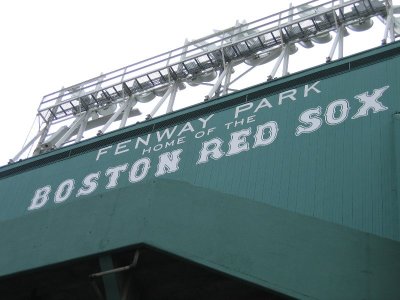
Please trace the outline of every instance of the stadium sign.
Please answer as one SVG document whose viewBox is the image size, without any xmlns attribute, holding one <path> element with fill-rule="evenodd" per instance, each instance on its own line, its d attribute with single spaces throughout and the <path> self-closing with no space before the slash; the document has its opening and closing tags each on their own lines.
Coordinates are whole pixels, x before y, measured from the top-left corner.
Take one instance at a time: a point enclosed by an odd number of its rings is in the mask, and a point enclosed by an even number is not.
<svg viewBox="0 0 400 300">
<path fill-rule="evenodd" d="M 281 132 L 278 120 L 265 119 L 266 114 L 260 113 L 285 105 L 297 103 L 300 94 L 304 100 L 312 95 L 323 94 L 320 81 L 305 85 L 302 89 L 292 89 L 277 94 L 274 98 L 264 97 L 256 101 L 244 103 L 229 110 L 212 114 L 142 136 L 105 147 L 90 153 L 91 159 L 96 163 L 107 161 L 107 166 L 84 175 L 81 180 L 78 176 L 71 178 L 60 178 L 60 183 L 56 185 L 46 184 L 36 189 L 27 207 L 28 211 L 43 208 L 50 200 L 57 204 L 62 203 L 71 198 L 79 198 L 92 194 L 98 189 L 109 190 L 118 187 L 121 177 L 127 178 L 130 185 L 140 182 L 149 176 L 159 177 L 181 171 L 180 162 L 187 152 L 197 152 L 196 156 L 191 155 L 192 161 L 192 166 L 206 164 L 213 160 L 219 160 L 224 157 L 235 156 L 258 148 L 269 147 L 278 139 L 278 133 L 300 138 L 303 134 L 316 132 L 325 124 L 331 126 L 336 126 L 348 120 L 356 120 L 388 109 L 384 93 L 389 89 L 389 85 L 375 87 L 357 94 L 351 99 L 342 98 L 331 101 L 325 107 L 320 105 L 305 109 L 298 116 L 297 126 L 292 128 L 292 132 Z M 195 139 L 202 142 L 197 149 L 185 150 L 185 144 L 192 144 Z M 113 157 L 124 157 L 122 163 L 112 164 Z M 225 117 L 225 122 L 213 122 L 216 118 L 222 121 Z M 132 159 L 133 154 L 140 157 L 136 159 Z"/>
</svg>

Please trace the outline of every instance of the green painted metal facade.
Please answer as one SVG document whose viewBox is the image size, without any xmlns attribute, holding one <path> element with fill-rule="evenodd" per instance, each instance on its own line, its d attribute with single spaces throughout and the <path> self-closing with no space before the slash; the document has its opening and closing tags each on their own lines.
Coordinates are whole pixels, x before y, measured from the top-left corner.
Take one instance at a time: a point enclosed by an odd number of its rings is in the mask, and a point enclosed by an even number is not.
<svg viewBox="0 0 400 300">
<path fill-rule="evenodd" d="M 400 65 L 400 44 L 395 43 L 251 88 L 128 128 L 65 148 L 0 169 L 0 238 L 0 276 L 137 244 L 145 243 L 229 274 L 298 298 L 323 299 L 395 299 L 400 297 L 400 203 L 399 199 L 400 153 Z"/>
</svg>

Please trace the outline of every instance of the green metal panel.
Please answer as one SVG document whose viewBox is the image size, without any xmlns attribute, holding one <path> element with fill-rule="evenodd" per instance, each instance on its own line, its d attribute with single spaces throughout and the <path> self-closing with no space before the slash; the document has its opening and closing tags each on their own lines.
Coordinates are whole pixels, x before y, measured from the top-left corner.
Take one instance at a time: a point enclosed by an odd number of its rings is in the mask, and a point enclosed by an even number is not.
<svg viewBox="0 0 400 300">
<path fill-rule="evenodd" d="M 228 273 L 296 297 L 333 299 L 396 298 L 400 293 L 396 278 L 400 276 L 400 240 L 398 184 L 398 122 L 393 115 L 400 110 L 398 98 L 400 94 L 400 44 L 393 44 L 262 85 L 139 125 L 143 145 L 134 134 L 136 128 L 129 128 L 2 169 L 0 174 L 10 174 L 0 180 L 1 209 L 0 214 L 0 276 L 139 243 L 146 243 Z M 148 173 L 141 178 L 135 177 L 143 174 L 143 167 L 135 168 L 137 163 L 149 163 Z M 167 129 L 171 135 L 170 139 L 160 137 Z M 86 195 L 78 195 L 89 190 L 90 182 L 94 190 Z M 275 139 L 268 128 L 276 129 Z M 161 158 L 168 163 L 162 168 Z"/>
</svg>

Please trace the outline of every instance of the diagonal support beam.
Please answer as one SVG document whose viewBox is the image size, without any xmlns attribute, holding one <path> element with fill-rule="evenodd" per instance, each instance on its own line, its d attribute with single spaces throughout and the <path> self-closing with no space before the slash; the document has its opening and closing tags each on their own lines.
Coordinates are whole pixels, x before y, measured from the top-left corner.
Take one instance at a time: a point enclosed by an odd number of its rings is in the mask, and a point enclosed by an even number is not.
<svg viewBox="0 0 400 300">
<path fill-rule="evenodd" d="M 231 84 L 231 76 L 233 72 L 233 67 L 232 63 L 228 63 L 227 68 L 226 66 L 227 71 L 224 82 L 222 95 L 226 95 L 228 93 L 230 82 Z"/>
<path fill-rule="evenodd" d="M 386 44 L 388 38 L 389 36 L 390 42 L 394 42 L 395 41 L 394 26 L 394 9 L 392 3 L 392 1 L 389 1 L 390 5 L 390 6 L 388 10 L 388 15 L 385 22 L 384 21 L 385 25 L 384 36 L 382 42 L 382 44 Z"/>
<path fill-rule="evenodd" d="M 136 105 L 137 101 L 135 97 L 135 96 L 131 95 L 127 101 L 127 104 L 125 110 L 123 111 L 123 115 L 120 123 L 119 128 L 121 128 L 125 127 L 127 121 L 129 117 L 130 112 L 132 109 L 132 107 Z"/>
<path fill-rule="evenodd" d="M 123 111 L 127 108 L 128 102 L 125 102 L 113 115 L 101 129 L 100 131 L 99 129 L 98 135 L 105 133 L 108 128 L 118 117 Z"/>
<path fill-rule="evenodd" d="M 150 113 L 149 115 L 151 119 L 155 114 L 156 114 L 158 110 L 168 97 L 171 93 L 174 87 L 171 85 L 162 97 L 157 103 L 153 109 Z"/>
<path fill-rule="evenodd" d="M 338 29 L 334 40 L 328 57 L 326 59 L 327 62 L 331 61 L 336 50 L 338 47 L 338 59 L 342 58 L 343 56 L 343 40 L 344 36 L 345 28 L 342 24 Z"/>
<path fill-rule="evenodd" d="M 169 113 L 173 111 L 173 107 L 175 100 L 178 88 L 178 85 L 175 83 L 172 87 L 170 98 L 169 100 L 167 109 L 167 113 Z"/>
<path fill-rule="evenodd" d="M 79 130 L 77 134 L 76 141 L 74 142 L 80 142 L 83 136 L 84 131 L 85 133 L 87 123 L 90 116 L 91 111 L 90 110 L 85 113 L 85 116 L 81 123 Z"/>
<path fill-rule="evenodd" d="M 64 135 L 54 146 L 56 148 L 58 148 L 64 144 L 70 137 L 75 130 L 82 122 L 86 116 L 86 114 L 82 114 L 84 115 L 79 116 L 71 125 L 67 132 Z"/>
<path fill-rule="evenodd" d="M 282 62 L 283 58 L 289 55 L 289 44 L 283 46 L 283 49 L 276 62 L 272 71 L 270 75 L 269 75 L 267 80 L 272 80 L 275 76 L 279 67 Z"/>
<path fill-rule="evenodd" d="M 224 70 L 219 77 L 213 87 L 209 93 L 208 92 L 207 98 L 210 99 L 214 96 L 215 92 L 220 88 L 222 81 L 225 77 L 227 75 L 228 69 L 229 68 L 225 68 Z"/>
<path fill-rule="evenodd" d="M 9 162 L 11 163 L 17 161 L 24 152 L 40 137 L 46 128 L 45 128 L 41 130 L 25 145 L 24 146 Z"/>
</svg>

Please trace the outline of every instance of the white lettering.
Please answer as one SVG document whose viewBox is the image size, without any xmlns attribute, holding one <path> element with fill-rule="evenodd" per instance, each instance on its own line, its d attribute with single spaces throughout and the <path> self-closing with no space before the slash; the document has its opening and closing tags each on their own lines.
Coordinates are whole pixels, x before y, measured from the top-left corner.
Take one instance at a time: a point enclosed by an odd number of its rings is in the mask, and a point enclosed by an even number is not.
<svg viewBox="0 0 400 300">
<path fill-rule="evenodd" d="M 59 185 L 56 192 L 55 191 L 54 202 L 56 203 L 60 203 L 66 200 L 71 194 L 73 189 L 74 189 L 75 183 L 74 179 L 67 179 Z"/>
<path fill-rule="evenodd" d="M 177 139 L 177 144 L 181 144 L 186 142 L 185 139 L 187 137 L 184 136 Z"/>
<path fill-rule="evenodd" d="M 158 142 L 161 142 L 165 135 L 167 136 L 167 139 L 170 139 L 175 131 L 177 127 L 178 126 L 174 126 L 172 130 L 170 132 L 170 129 L 168 128 L 164 130 L 162 134 L 161 135 L 159 131 L 156 132 Z"/>
<path fill-rule="evenodd" d="M 267 98 L 263 98 L 258 105 L 254 111 L 255 114 L 259 109 L 266 107 L 271 108 L 272 108 L 272 106 L 268 100 Z"/>
<path fill-rule="evenodd" d="M 143 149 L 142 154 L 143 155 L 146 153 L 150 153 L 152 148 L 153 147 L 150 147 L 146 149 Z"/>
<path fill-rule="evenodd" d="M 124 164 L 109 168 L 106 170 L 105 175 L 109 177 L 109 180 L 105 188 L 108 189 L 114 188 L 118 183 L 118 179 L 121 173 L 126 171 L 128 166 L 128 162 Z"/>
<path fill-rule="evenodd" d="M 175 172 L 179 169 L 178 164 L 180 160 L 179 154 L 184 150 L 180 149 L 178 149 L 171 152 L 167 152 L 160 155 L 159 157 L 159 161 L 155 175 L 157 177 L 161 176 L 167 173 L 171 173 Z"/>
<path fill-rule="evenodd" d="M 235 112 L 235 120 L 238 117 L 239 113 L 244 111 L 248 110 L 253 107 L 253 102 L 248 102 L 250 103 L 246 103 L 236 107 Z"/>
<path fill-rule="evenodd" d="M 49 199 L 49 194 L 51 190 L 51 186 L 49 185 L 48 185 L 41 188 L 37 189 L 29 207 L 28 206 L 28 210 L 32 210 L 41 208 L 42 207 L 46 204 Z"/>
<path fill-rule="evenodd" d="M 255 120 L 256 115 L 252 115 L 247 118 L 247 123 L 251 123 L 256 121 Z"/>
<path fill-rule="evenodd" d="M 215 127 L 211 127 L 213 128 L 209 128 L 207 131 L 207 135 L 211 135 L 209 134 L 211 133 L 217 128 Z"/>
<path fill-rule="evenodd" d="M 281 105 L 283 100 L 284 99 L 289 98 L 293 101 L 295 101 L 296 100 L 295 95 L 297 91 L 296 89 L 291 89 L 293 90 L 289 90 L 281 93 L 279 95 L 278 105 Z"/>
<path fill-rule="evenodd" d="M 233 122 L 229 122 L 225 124 L 226 128 L 229 129 L 230 127 L 231 124 L 232 126 Z"/>
<path fill-rule="evenodd" d="M 231 139 L 229 143 L 229 149 L 226 155 L 229 156 L 235 155 L 244 151 L 248 151 L 249 149 L 249 145 L 247 141 L 246 143 L 246 137 L 250 135 L 251 133 L 251 128 L 247 128 L 236 132 L 231 133 Z"/>
<path fill-rule="evenodd" d="M 175 140 L 173 140 L 170 142 L 167 141 L 165 144 L 165 148 L 172 146 L 174 146 L 175 142 Z"/>
<path fill-rule="evenodd" d="M 199 118 L 198 119 L 202 124 L 202 129 L 205 129 L 207 125 L 207 123 L 214 115 L 215 114 L 211 114 L 211 115 L 206 118 L 207 119 Z"/>
<path fill-rule="evenodd" d="M 225 153 L 221 150 L 221 146 L 223 142 L 220 138 L 214 138 L 210 140 L 202 143 L 202 149 L 201 149 L 199 154 L 199 158 L 196 164 L 207 163 L 210 157 L 215 160 L 217 160 L 221 158 L 224 154 Z"/>
<path fill-rule="evenodd" d="M 115 155 L 121 154 L 122 153 L 130 151 L 128 150 L 130 149 L 126 149 L 126 143 L 132 142 L 130 141 L 132 140 L 128 140 L 117 144 L 115 152 Z"/>
<path fill-rule="evenodd" d="M 145 178 L 149 170 L 150 166 L 150 159 L 146 157 L 145 157 L 136 161 L 132 166 L 129 175 L 129 181 L 133 183 L 139 182 Z"/>
<path fill-rule="evenodd" d="M 179 136 L 183 133 L 187 131 L 188 131 L 194 132 L 195 131 L 193 127 L 190 122 L 187 122 L 183 127 L 179 133 L 178 136 Z"/>
<path fill-rule="evenodd" d="M 309 109 L 303 112 L 299 117 L 299 121 L 304 124 L 309 126 L 308 127 L 300 125 L 296 128 L 296 130 L 295 135 L 298 136 L 304 133 L 310 133 L 315 131 L 319 129 L 322 125 L 322 121 L 319 117 L 321 114 L 321 107 L 319 106 L 316 108 Z"/>
<path fill-rule="evenodd" d="M 325 119 L 327 124 L 330 125 L 336 125 L 341 123 L 347 119 L 349 110 L 349 104 L 347 100 L 345 99 L 339 99 L 332 102 L 327 106 L 325 114 Z M 339 116 L 335 117 L 336 110 L 339 106 Z"/>
<path fill-rule="evenodd" d="M 200 131 L 195 134 L 195 138 L 200 138 L 204 136 L 205 134 L 205 132 L 204 131 Z"/>
<path fill-rule="evenodd" d="M 266 146 L 274 142 L 277 136 L 279 130 L 278 125 L 275 121 L 271 121 L 264 124 L 260 125 L 257 126 L 257 130 L 255 135 L 254 136 L 255 142 L 254 140 L 253 148 L 255 148 L 261 146 Z M 265 130 L 269 129 L 269 136 L 268 138 L 264 138 Z"/>
<path fill-rule="evenodd" d="M 146 138 L 146 140 L 145 140 L 140 137 L 137 138 L 136 142 L 135 149 L 137 149 L 139 145 L 139 143 L 141 143 L 146 146 L 148 146 L 150 138 L 151 135 L 149 133 Z"/>
<path fill-rule="evenodd" d="M 385 86 L 379 89 L 374 89 L 373 94 L 368 96 L 368 92 L 365 92 L 361 94 L 355 96 L 355 98 L 359 100 L 362 105 L 358 110 L 354 116 L 351 118 L 354 119 L 367 116 L 370 109 L 375 113 L 389 109 L 380 102 L 378 100 L 389 87 L 390 86 Z"/>
<path fill-rule="evenodd" d="M 162 149 L 163 148 L 163 144 L 158 144 L 153 147 L 153 151 L 158 151 Z"/>
<path fill-rule="evenodd" d="M 305 84 L 304 93 L 304 97 L 308 97 L 308 93 L 312 90 L 313 90 L 317 93 L 321 93 L 321 91 L 314 87 L 321 81 L 318 81 L 314 83 L 309 87 L 308 83 L 306 86 Z"/>
<path fill-rule="evenodd" d="M 235 128 L 239 125 L 243 125 L 244 123 L 244 119 L 242 118 L 241 120 L 237 121 L 234 122 L 234 126 Z"/>
<path fill-rule="evenodd" d="M 113 148 L 111 147 L 113 146 L 108 146 L 99 150 L 96 158 L 96 162 L 99 158 L 101 154 L 102 155 L 106 153 L 107 153 L 107 149 Z"/>
<path fill-rule="evenodd" d="M 101 172 L 99 171 L 100 172 L 92 173 L 90 174 L 85 177 L 82 182 L 83 187 L 81 187 L 78 191 L 76 195 L 76 197 L 78 197 L 82 195 L 87 195 L 95 191 L 98 185 L 97 179 L 98 180 L 99 179 Z"/>
</svg>

